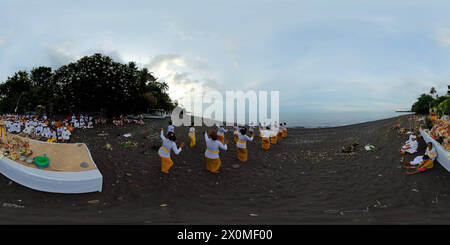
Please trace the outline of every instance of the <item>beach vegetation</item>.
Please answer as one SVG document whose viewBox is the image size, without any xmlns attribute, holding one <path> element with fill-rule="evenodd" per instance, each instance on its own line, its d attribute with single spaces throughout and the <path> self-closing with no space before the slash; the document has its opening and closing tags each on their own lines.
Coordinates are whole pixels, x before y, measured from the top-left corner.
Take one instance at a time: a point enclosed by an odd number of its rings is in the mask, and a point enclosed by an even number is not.
<svg viewBox="0 0 450 245">
<path fill-rule="evenodd" d="M 144 113 L 151 109 L 163 109 L 169 111 L 173 110 L 176 106 L 168 94 L 168 83 L 159 80 L 146 68 L 140 69 L 134 61 L 127 64 L 117 63 L 111 58 L 98 53 L 91 56 L 86 56 L 74 62 L 64 65 L 53 71 L 50 67 L 41 67 L 33 68 L 30 72 L 24 71 L 17 72 L 0 85 L 0 113 L 22 113 L 35 111 L 37 106 L 45 107 L 47 112 L 52 114 L 93 113 L 102 112 L 107 115 L 114 116 L 125 114 Z"/>
</svg>

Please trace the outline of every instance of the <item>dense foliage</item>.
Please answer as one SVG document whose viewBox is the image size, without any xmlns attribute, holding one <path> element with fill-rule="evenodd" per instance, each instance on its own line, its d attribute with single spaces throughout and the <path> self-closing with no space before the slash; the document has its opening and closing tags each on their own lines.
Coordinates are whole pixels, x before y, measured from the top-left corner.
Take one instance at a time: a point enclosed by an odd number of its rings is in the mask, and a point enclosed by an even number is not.
<svg viewBox="0 0 450 245">
<path fill-rule="evenodd" d="M 44 67 L 33 68 L 30 73 L 23 71 L 17 72 L 0 85 L 0 113 L 22 113 L 36 110 L 37 105 L 45 107 L 47 112 L 55 114 L 82 113 L 95 113 L 102 112 L 108 115 L 115 116 L 120 114 L 141 113 L 151 109 L 157 109 L 172 110 L 175 106 L 167 93 L 168 85 L 164 82 L 160 82 L 145 68 L 139 69 L 134 62 L 123 64 L 115 62 L 109 57 L 98 54 L 84 57 L 75 62 L 63 66 L 52 72 L 52 68 Z"/>
<path fill-rule="evenodd" d="M 422 94 L 412 106 L 411 110 L 416 113 L 419 114 L 428 114 L 430 111 L 430 109 L 436 109 L 439 115 L 439 116 L 446 115 L 450 114 L 450 84 L 449 86 L 449 90 L 447 95 L 445 96 L 441 96 L 437 95 L 436 90 L 434 87 L 430 89 L 430 94 Z M 436 94 L 435 98 L 433 95 Z"/>
</svg>

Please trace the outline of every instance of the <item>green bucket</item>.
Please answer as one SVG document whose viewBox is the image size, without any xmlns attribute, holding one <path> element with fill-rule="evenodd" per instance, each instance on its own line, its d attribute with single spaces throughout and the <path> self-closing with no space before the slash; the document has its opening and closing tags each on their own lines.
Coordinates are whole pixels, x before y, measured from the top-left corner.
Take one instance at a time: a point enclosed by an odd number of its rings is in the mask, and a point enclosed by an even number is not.
<svg viewBox="0 0 450 245">
<path fill-rule="evenodd" d="M 44 168 L 48 166 L 50 161 L 50 160 L 46 155 L 45 153 L 43 156 L 39 156 L 35 157 L 33 161 L 36 165 L 36 166 L 40 168 Z"/>
</svg>

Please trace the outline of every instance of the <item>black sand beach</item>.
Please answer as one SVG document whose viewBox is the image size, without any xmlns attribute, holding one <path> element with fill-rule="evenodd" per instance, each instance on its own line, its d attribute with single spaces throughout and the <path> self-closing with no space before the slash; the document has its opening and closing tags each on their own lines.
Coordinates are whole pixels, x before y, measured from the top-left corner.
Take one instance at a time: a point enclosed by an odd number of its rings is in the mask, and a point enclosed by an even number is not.
<svg viewBox="0 0 450 245">
<path fill-rule="evenodd" d="M 450 224 L 450 174 L 438 164 L 430 171 L 423 174 L 407 176 L 402 166 L 398 149 L 407 137 L 390 130 L 397 118 L 383 120 L 341 127 L 316 129 L 290 128 L 286 139 L 281 140 L 268 151 L 262 151 L 259 139 L 249 145 L 249 162 L 239 163 L 236 158 L 236 147 L 231 143 L 227 152 L 221 152 L 222 166 L 220 175 L 213 175 L 205 170 L 203 129 L 197 128 L 197 145 L 193 150 L 186 147 L 177 157 L 172 153 L 174 164 L 168 176 L 160 172 L 160 161 L 156 151 L 160 143 L 158 131 L 160 127 L 166 128 L 168 120 L 148 120 L 144 126 L 129 125 L 118 127 L 112 125 L 76 132 L 73 137 L 73 142 L 83 142 L 87 144 L 98 167 L 104 178 L 102 193 L 76 194 L 53 194 L 28 189 L 0 175 L 0 224 L 7 224 Z M 342 147 L 356 142 L 360 144 L 354 155 L 340 153 Z M 139 144 L 135 147 L 125 147 L 121 145 L 125 141 L 118 136 L 127 133 L 134 135 L 128 139 Z M 188 142 L 187 127 L 175 128 L 178 140 Z M 362 148 L 369 143 L 378 148 L 378 152 L 367 152 Z M 425 147 L 424 141 L 419 138 L 419 154 L 423 154 Z M 107 143 L 112 144 L 114 150 L 108 151 L 102 148 Z M 232 129 L 226 134 L 226 139 L 232 141 Z M 403 126 L 407 125 L 407 117 L 401 117 Z M 109 136 L 97 136 L 105 132 Z M 238 169 L 232 166 L 238 164 Z"/>
</svg>

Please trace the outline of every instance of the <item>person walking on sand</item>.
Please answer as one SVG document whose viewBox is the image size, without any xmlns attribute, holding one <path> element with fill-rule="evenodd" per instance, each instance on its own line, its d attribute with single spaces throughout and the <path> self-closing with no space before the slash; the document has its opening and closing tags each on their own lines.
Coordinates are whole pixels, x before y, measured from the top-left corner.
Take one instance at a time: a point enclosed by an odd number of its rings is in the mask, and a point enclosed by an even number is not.
<svg viewBox="0 0 450 245">
<path fill-rule="evenodd" d="M 410 175 L 420 173 L 422 173 L 434 167 L 434 164 L 430 157 L 428 155 L 424 155 L 423 158 L 423 159 L 419 165 L 417 166 L 404 166 L 404 168 L 408 169 L 406 172 L 406 174 Z M 411 169 L 415 170 L 413 171 L 407 171 Z"/>
<path fill-rule="evenodd" d="M 217 133 L 217 139 L 223 144 L 225 144 L 225 134 L 223 134 L 229 131 L 226 129 L 221 125 L 217 125 L 218 128 Z"/>
<path fill-rule="evenodd" d="M 167 139 L 164 135 L 163 129 L 161 127 L 160 131 L 161 131 L 162 146 L 159 148 L 158 153 L 161 159 L 161 171 L 164 173 L 168 174 L 169 170 L 172 166 L 173 165 L 173 161 L 171 160 L 170 155 L 172 149 L 177 156 L 181 151 L 184 146 L 184 142 L 180 143 L 179 147 L 178 148 L 175 142 L 176 140 L 175 134 L 172 132 L 167 133 L 168 137 Z"/>
<path fill-rule="evenodd" d="M 422 161 L 424 156 L 427 154 L 434 163 L 435 158 L 436 160 L 437 154 L 436 149 L 434 148 L 432 143 L 430 141 L 427 145 L 427 147 L 424 155 L 415 157 L 413 161 L 410 162 L 406 161 L 403 163 L 408 166 L 412 166 L 420 164 Z"/>
<path fill-rule="evenodd" d="M 190 140 L 190 148 L 193 148 L 196 144 L 196 133 L 194 125 L 194 122 L 192 122 L 190 127 L 189 130 L 188 136 Z"/>
<path fill-rule="evenodd" d="M 218 136 L 216 132 L 213 132 L 208 136 L 207 132 L 204 132 L 204 135 L 206 143 L 207 148 L 205 152 L 206 168 L 209 171 L 216 174 L 220 172 L 219 171 L 221 165 L 221 161 L 219 155 L 219 149 L 225 150 L 226 152 L 227 148 L 227 142 L 224 144 L 218 140 Z"/>
<path fill-rule="evenodd" d="M 237 147 L 237 156 L 238 160 L 242 162 L 246 162 L 248 157 L 247 149 L 246 146 L 246 142 L 248 141 L 252 141 L 253 139 L 253 137 L 248 137 L 246 134 L 247 130 L 246 128 L 242 128 L 240 131 L 240 135 L 239 133 L 238 138 L 236 145 Z"/>
</svg>

